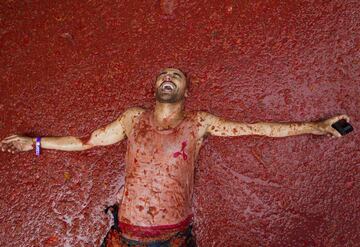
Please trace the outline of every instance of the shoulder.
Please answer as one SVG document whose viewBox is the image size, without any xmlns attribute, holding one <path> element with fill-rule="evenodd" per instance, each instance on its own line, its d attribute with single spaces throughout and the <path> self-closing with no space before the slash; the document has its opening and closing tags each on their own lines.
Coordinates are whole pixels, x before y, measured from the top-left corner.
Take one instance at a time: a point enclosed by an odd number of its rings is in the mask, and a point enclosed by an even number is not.
<svg viewBox="0 0 360 247">
<path fill-rule="evenodd" d="M 216 119 L 217 117 L 214 115 L 208 112 L 202 111 L 197 111 L 196 114 L 196 118 L 199 123 L 209 124 L 210 123 Z"/>
<path fill-rule="evenodd" d="M 201 137 L 205 136 L 207 132 L 209 126 L 212 121 L 212 119 L 211 121 L 213 115 L 207 112 L 203 111 L 197 111 L 193 113 L 194 119 L 198 128 L 198 135 Z"/>
<path fill-rule="evenodd" d="M 122 114 L 126 117 L 133 118 L 135 118 L 139 116 L 146 111 L 145 109 L 138 107 L 132 107 L 125 110 L 126 111 Z"/>
<path fill-rule="evenodd" d="M 146 110 L 142 108 L 138 107 L 132 107 L 125 110 L 118 119 L 121 123 L 125 129 L 127 136 L 130 133 L 134 125 L 138 120 L 139 118 Z"/>
<path fill-rule="evenodd" d="M 186 112 L 185 113 L 185 118 L 194 123 L 197 123 L 204 122 L 206 118 L 206 112 L 198 111 L 188 111 Z"/>
</svg>

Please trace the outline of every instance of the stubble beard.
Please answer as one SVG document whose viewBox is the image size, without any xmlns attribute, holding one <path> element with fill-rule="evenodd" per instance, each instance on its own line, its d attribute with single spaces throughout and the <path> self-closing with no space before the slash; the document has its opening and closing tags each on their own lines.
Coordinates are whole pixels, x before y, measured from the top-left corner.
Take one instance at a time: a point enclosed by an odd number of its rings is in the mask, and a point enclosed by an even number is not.
<svg viewBox="0 0 360 247">
<path fill-rule="evenodd" d="M 176 103 L 184 99 L 185 98 L 177 93 L 172 94 L 164 93 L 161 92 L 159 88 L 156 92 L 156 96 L 155 96 L 157 101 L 161 103 Z"/>
</svg>

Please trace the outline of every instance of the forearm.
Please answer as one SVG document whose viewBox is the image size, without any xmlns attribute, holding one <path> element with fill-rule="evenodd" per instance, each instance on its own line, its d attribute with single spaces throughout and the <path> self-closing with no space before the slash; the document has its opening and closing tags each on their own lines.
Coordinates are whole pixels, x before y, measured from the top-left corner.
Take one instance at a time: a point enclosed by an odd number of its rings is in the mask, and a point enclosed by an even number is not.
<svg viewBox="0 0 360 247">
<path fill-rule="evenodd" d="M 298 135 L 306 134 L 323 135 L 324 133 L 320 128 L 319 124 L 316 122 L 311 122 L 289 123 L 264 123 L 260 122 L 262 123 L 249 124 L 253 129 L 254 134 L 262 135 L 270 137 L 282 137 Z"/>
<path fill-rule="evenodd" d="M 242 123 L 231 121 L 227 121 L 221 119 L 211 126 L 210 125 L 209 130 L 210 134 L 217 136 L 235 136 L 252 135 L 256 135 L 272 137 L 282 137 L 298 135 L 305 134 L 309 134 L 322 135 L 324 131 L 321 131 L 320 126 L 317 122 L 297 123 L 276 123 L 278 122 L 271 123 L 265 122 L 251 123 L 253 124 L 246 123 Z"/>
<path fill-rule="evenodd" d="M 60 150 L 65 151 L 79 151 L 86 150 L 92 147 L 94 147 L 88 143 L 85 143 L 79 138 L 71 136 L 66 136 L 64 137 L 42 137 L 41 140 L 41 148 L 48 149 Z M 33 143 L 37 142 L 36 141 L 36 138 L 32 139 Z"/>
</svg>

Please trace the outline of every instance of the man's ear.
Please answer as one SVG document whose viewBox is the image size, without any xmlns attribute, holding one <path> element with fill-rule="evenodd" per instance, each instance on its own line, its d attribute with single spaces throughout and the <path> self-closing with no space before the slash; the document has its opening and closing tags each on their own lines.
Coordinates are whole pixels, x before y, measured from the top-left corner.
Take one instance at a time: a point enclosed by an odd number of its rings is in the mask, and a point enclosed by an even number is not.
<svg viewBox="0 0 360 247">
<path fill-rule="evenodd" d="M 189 96 L 188 89 L 186 89 L 185 92 L 184 97 L 185 95 L 185 98 Z"/>
</svg>

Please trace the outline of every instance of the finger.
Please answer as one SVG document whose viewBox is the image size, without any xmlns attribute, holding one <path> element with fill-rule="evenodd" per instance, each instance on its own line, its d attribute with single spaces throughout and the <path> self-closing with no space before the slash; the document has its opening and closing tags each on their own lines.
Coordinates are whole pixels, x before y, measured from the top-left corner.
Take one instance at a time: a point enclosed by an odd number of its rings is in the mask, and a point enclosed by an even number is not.
<svg viewBox="0 0 360 247">
<path fill-rule="evenodd" d="M 3 141 L 13 140 L 16 139 L 20 139 L 20 136 L 14 135 L 16 136 L 10 136 L 6 138 L 3 139 Z"/>
<path fill-rule="evenodd" d="M 10 152 L 11 150 L 11 146 L 8 145 L 4 147 L 3 151 L 6 152 Z"/>
<path fill-rule="evenodd" d="M 8 143 L 14 141 L 11 139 L 5 139 L 0 142 L 2 143 Z"/>
<path fill-rule="evenodd" d="M 5 139 L 0 142 L 4 143 L 9 143 L 15 141 L 19 141 L 20 139 L 20 137 L 13 137 L 9 139 Z"/>
<path fill-rule="evenodd" d="M 332 135 L 335 137 L 342 137 L 342 136 L 339 132 L 335 130 L 331 130 Z"/>
<path fill-rule="evenodd" d="M 3 152 L 6 152 L 9 146 L 8 144 L 2 144 L 1 149 Z"/>
<path fill-rule="evenodd" d="M 19 150 L 16 146 L 12 146 L 10 147 L 11 153 L 15 154 L 13 153 L 15 153 L 19 151 Z"/>
<path fill-rule="evenodd" d="M 340 115 L 339 117 L 338 115 L 338 120 L 345 119 L 348 123 L 350 120 L 349 116 L 345 115 Z"/>
<path fill-rule="evenodd" d="M 348 115 L 344 115 L 344 119 L 345 118 L 347 122 L 350 122 L 350 117 Z"/>
<path fill-rule="evenodd" d="M 8 146 L 8 149 L 12 150 L 10 151 L 12 152 L 16 150 L 17 150 L 17 146 L 12 143 L 11 142 Z"/>
<path fill-rule="evenodd" d="M 17 136 L 19 135 L 15 134 L 12 134 L 14 135 L 11 135 L 5 138 L 7 138 Z"/>
<path fill-rule="evenodd" d="M 19 149 L 15 146 L 13 144 L 10 148 L 13 153 L 15 151 Z"/>
<path fill-rule="evenodd" d="M 14 145 L 12 142 L 11 146 L 11 150 L 14 151 L 21 151 L 21 146 L 17 145 Z"/>
<path fill-rule="evenodd" d="M 10 136 L 9 136 L 5 138 L 4 139 L 4 140 L 9 139 L 14 137 L 18 137 L 18 135 L 12 135 Z"/>
</svg>

